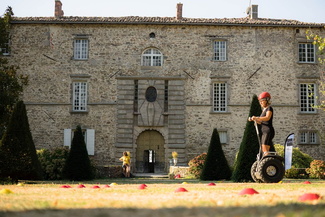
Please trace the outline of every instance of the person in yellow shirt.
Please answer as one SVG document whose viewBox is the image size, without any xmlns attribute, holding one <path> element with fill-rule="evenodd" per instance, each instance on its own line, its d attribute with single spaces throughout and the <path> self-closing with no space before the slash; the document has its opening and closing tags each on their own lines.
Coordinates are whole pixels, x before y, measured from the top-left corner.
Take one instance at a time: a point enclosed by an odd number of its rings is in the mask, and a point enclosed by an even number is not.
<svg viewBox="0 0 325 217">
<path fill-rule="evenodd" d="M 124 151 L 126 152 L 123 152 L 123 155 L 119 160 L 123 162 L 122 166 L 123 170 L 123 173 L 125 177 L 130 177 L 130 167 L 131 159 L 128 153 L 129 152 Z"/>
</svg>

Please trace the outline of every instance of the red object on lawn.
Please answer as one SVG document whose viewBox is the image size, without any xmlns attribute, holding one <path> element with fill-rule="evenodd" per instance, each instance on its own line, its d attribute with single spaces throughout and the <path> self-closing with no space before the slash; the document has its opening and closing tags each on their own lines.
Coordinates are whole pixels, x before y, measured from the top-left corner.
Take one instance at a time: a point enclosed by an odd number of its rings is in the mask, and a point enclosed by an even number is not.
<svg viewBox="0 0 325 217">
<path fill-rule="evenodd" d="M 188 190 L 184 188 L 181 187 L 177 189 L 176 188 L 175 192 L 188 192 Z"/>
<path fill-rule="evenodd" d="M 140 184 L 138 187 L 138 189 L 144 189 L 148 186 L 145 184 Z"/>
<path fill-rule="evenodd" d="M 174 179 L 181 178 L 181 176 L 182 175 L 178 174 L 177 175 L 176 174 L 174 178 L 176 178 Z"/>
<path fill-rule="evenodd" d="M 217 184 L 213 183 L 209 183 L 208 186 L 215 186 Z"/>
<path fill-rule="evenodd" d="M 97 185 L 91 187 L 94 189 L 96 189 L 101 188 Z"/>
<path fill-rule="evenodd" d="M 106 184 L 107 185 L 102 186 L 105 188 L 110 188 L 110 186 Z"/>
<path fill-rule="evenodd" d="M 299 201 L 316 200 L 320 199 L 320 195 L 312 193 L 307 193 L 303 195 L 298 198 Z"/>
<path fill-rule="evenodd" d="M 247 189 L 243 189 L 239 194 L 240 195 L 244 195 L 249 194 L 250 195 L 255 194 L 259 194 L 257 191 L 252 188 L 245 188 Z"/>
<path fill-rule="evenodd" d="M 81 184 L 76 187 L 78 188 L 86 188 L 86 186 L 82 184 Z"/>
<path fill-rule="evenodd" d="M 307 181 L 303 182 L 303 184 L 311 184 L 311 182 L 310 181 Z"/>
<path fill-rule="evenodd" d="M 71 188 L 71 186 L 67 185 L 63 185 L 59 188 Z"/>
</svg>

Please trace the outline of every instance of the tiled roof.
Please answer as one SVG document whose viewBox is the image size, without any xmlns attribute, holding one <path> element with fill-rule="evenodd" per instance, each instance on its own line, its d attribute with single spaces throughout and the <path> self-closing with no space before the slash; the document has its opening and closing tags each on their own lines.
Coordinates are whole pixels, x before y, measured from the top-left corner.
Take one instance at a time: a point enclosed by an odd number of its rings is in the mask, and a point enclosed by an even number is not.
<svg viewBox="0 0 325 217">
<path fill-rule="evenodd" d="M 274 19 L 262 18 L 252 19 L 248 17 L 242 18 L 183 18 L 178 20 L 174 17 L 141 17 L 137 16 L 115 17 L 80 17 L 64 16 L 60 18 L 52 17 L 13 17 L 12 23 L 56 23 L 54 24 L 66 23 L 103 24 L 148 24 L 171 25 L 214 25 L 218 26 L 221 25 L 252 26 L 281 26 L 304 27 L 324 27 L 325 23 L 313 23 L 301 22 L 296 20 Z"/>
</svg>

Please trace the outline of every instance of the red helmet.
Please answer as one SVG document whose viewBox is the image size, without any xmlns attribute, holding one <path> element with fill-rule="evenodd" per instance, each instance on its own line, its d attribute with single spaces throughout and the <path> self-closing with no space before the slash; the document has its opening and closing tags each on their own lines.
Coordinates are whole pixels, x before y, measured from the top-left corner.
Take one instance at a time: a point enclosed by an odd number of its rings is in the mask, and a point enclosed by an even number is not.
<svg viewBox="0 0 325 217">
<path fill-rule="evenodd" d="M 265 99 L 269 100 L 270 98 L 271 100 L 271 95 L 267 92 L 263 92 L 258 96 L 258 100 Z"/>
</svg>

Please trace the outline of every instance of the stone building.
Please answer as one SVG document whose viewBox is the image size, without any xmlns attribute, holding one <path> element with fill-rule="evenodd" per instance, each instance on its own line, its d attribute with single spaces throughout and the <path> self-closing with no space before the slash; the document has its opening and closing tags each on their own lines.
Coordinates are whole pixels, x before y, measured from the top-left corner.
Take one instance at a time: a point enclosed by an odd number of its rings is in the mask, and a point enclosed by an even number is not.
<svg viewBox="0 0 325 217">
<path fill-rule="evenodd" d="M 184 165 L 192 158 L 207 151 L 213 128 L 218 129 L 227 159 L 232 163 L 241 142 L 249 111 L 252 96 L 263 91 L 271 92 L 275 116 L 274 121 L 276 132 L 274 143 L 283 144 L 287 135 L 292 132 L 296 134 L 296 146 L 318 159 L 325 159 L 322 136 L 325 128 L 323 111 L 315 109 L 311 106 L 320 100 L 318 90 L 320 74 L 325 67 L 317 62 L 317 47 L 306 39 L 306 29 L 325 37 L 324 24 L 308 23 L 291 20 L 258 18 L 258 5 L 252 5 L 248 10 L 248 16 L 243 18 L 225 19 L 187 18 L 182 16 L 183 4 L 177 4 L 176 17 L 66 17 L 63 12 L 61 0 L 55 0 L 55 17 L 14 17 L 12 22 L 11 37 L 11 51 L 7 58 L 20 67 L 20 73 L 29 75 L 29 84 L 24 91 L 23 99 L 26 104 L 33 137 L 37 148 L 51 148 L 70 144 L 74 129 L 79 124 L 84 131 L 89 155 L 100 165 L 121 164 L 118 160 L 123 151 L 130 151 L 132 156 L 132 171 L 137 172 L 152 172 L 157 173 L 167 171 L 172 150 L 177 151 L 179 164 Z"/>
</svg>

